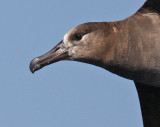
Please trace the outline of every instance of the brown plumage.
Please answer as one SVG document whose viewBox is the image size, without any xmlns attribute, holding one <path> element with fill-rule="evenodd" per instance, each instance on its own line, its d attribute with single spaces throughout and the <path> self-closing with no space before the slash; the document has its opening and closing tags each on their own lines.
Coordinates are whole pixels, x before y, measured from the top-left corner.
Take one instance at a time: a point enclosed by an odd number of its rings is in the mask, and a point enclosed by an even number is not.
<svg viewBox="0 0 160 127">
<path fill-rule="evenodd" d="M 135 14 L 126 19 L 122 21 L 112 22 L 94 22 L 82 24 L 76 27 L 71 30 L 66 34 L 61 42 L 50 51 L 43 55 L 32 60 L 30 67 L 31 71 L 34 72 L 45 66 L 58 61 L 63 60 L 71 60 L 83 62 L 99 66 L 116 74 L 129 79 L 134 80 L 138 92 L 141 105 L 144 127 L 160 127 L 160 76 L 160 13 L 160 0 L 148 0 Z"/>
</svg>

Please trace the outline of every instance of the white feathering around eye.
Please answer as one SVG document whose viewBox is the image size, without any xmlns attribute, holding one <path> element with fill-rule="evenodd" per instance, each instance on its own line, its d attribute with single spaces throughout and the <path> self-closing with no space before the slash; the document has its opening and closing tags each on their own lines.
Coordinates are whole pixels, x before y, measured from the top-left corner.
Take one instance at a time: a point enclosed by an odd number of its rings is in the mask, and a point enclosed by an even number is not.
<svg viewBox="0 0 160 127">
<path fill-rule="evenodd" d="M 90 32 L 89 34 L 85 34 L 82 38 L 81 41 L 83 41 L 89 38 L 89 36 Z"/>
</svg>

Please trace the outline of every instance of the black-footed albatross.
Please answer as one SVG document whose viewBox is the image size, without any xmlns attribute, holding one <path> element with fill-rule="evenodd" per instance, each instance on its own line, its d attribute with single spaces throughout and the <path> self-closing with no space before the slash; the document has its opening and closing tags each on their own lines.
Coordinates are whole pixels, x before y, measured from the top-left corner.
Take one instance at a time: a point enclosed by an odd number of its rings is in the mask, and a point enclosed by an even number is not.
<svg viewBox="0 0 160 127">
<path fill-rule="evenodd" d="M 72 60 L 92 64 L 103 68 L 109 71 L 125 78 L 129 79 L 134 80 L 138 93 L 142 112 L 144 127 L 160 127 L 160 0 L 148 0 L 136 13 L 126 19 L 121 21 L 111 22 L 93 22 L 82 24 L 72 29 L 67 33 L 65 35 L 62 41 L 51 50 L 45 54 L 36 58 L 32 60 L 30 64 L 30 68 L 31 72 L 35 72 L 45 66 L 61 60 Z"/>
</svg>

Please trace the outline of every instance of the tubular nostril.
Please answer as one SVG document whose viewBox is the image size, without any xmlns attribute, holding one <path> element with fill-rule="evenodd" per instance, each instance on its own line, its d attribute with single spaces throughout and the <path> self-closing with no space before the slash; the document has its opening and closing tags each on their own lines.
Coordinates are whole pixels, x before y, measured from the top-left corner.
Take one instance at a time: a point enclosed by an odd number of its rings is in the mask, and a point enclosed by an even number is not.
<svg viewBox="0 0 160 127">
<path fill-rule="evenodd" d="M 55 50 L 55 52 L 61 48 L 59 47 L 58 46 Z"/>
</svg>

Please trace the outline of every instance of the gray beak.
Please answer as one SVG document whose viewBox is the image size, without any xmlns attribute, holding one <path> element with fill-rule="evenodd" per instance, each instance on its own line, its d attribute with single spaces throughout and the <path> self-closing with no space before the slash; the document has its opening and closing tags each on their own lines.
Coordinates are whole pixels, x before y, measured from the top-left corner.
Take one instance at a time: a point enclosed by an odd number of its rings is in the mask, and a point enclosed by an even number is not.
<svg viewBox="0 0 160 127">
<path fill-rule="evenodd" d="M 31 61 L 30 66 L 30 71 L 33 73 L 38 70 L 42 68 L 43 67 L 56 62 L 58 61 L 67 59 L 69 57 L 68 52 L 66 46 L 65 48 L 62 40 L 61 42 L 48 52 L 41 56 L 35 58 Z"/>
</svg>

